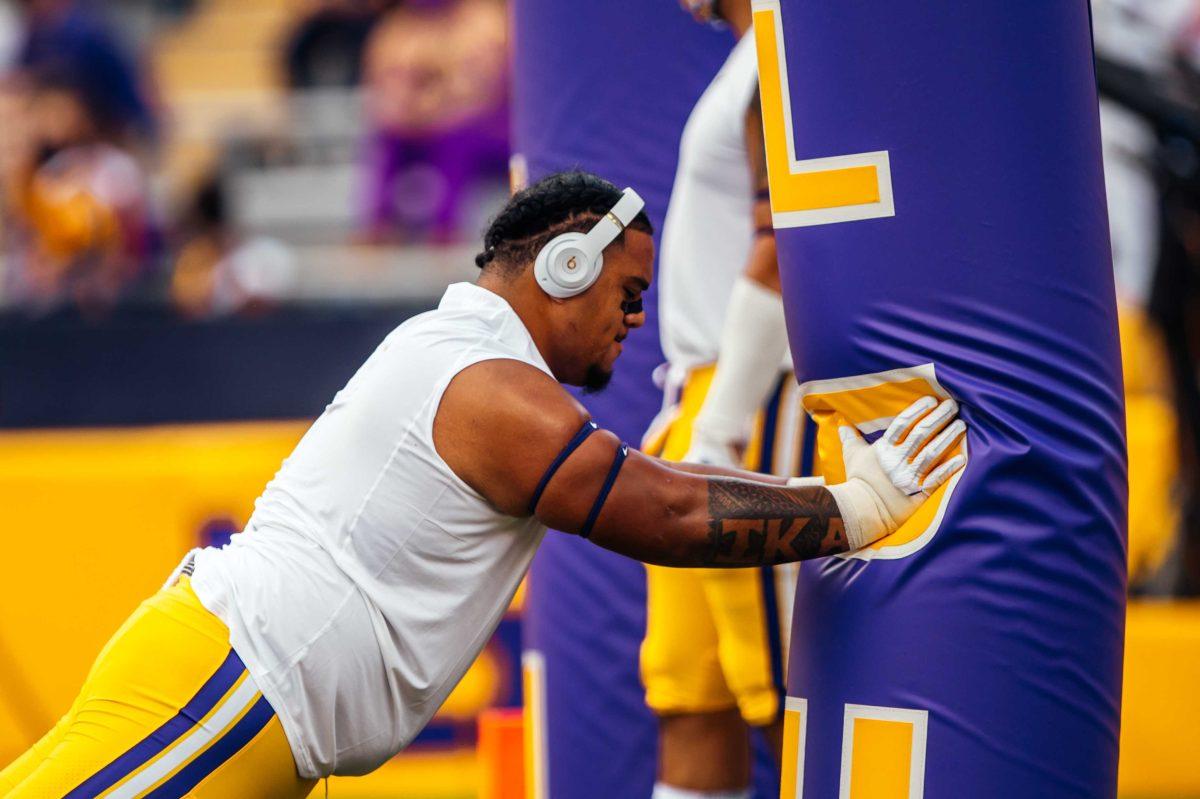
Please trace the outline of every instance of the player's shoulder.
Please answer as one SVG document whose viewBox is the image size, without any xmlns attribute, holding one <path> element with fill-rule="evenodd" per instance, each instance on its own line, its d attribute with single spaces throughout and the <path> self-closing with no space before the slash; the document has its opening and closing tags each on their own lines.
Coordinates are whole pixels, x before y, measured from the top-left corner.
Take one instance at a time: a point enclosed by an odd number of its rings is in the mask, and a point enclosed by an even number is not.
<svg viewBox="0 0 1200 799">
<path fill-rule="evenodd" d="M 483 421 L 494 430 L 512 429 L 530 435 L 552 435 L 561 429 L 575 430 L 590 417 L 581 404 L 552 376 L 533 364 L 518 359 L 498 356 L 477 362 L 463 369 L 453 378 L 442 400 L 442 410 Z"/>
<path fill-rule="evenodd" d="M 480 355 L 515 355 L 496 334 L 496 329 L 478 314 L 460 310 L 449 311 L 439 308 L 413 316 L 394 328 L 379 345 L 372 358 L 409 373 L 422 372 L 441 373 Z"/>
<path fill-rule="evenodd" d="M 590 419 L 586 411 L 554 378 L 532 364 L 508 358 L 495 358 L 474 363 L 456 374 L 442 396 L 434 421 L 434 441 L 439 453 L 455 473 L 502 512 L 512 515 L 522 515 L 538 477 L 559 450 Z"/>
<path fill-rule="evenodd" d="M 513 325 L 514 320 L 520 321 L 506 304 L 494 303 L 464 303 L 446 304 L 412 317 L 394 329 L 388 338 L 426 348 L 446 349 L 465 346 L 472 349 L 493 350 L 499 353 L 520 350 L 528 335 L 516 332 L 524 329 Z"/>
<path fill-rule="evenodd" d="M 418 314 L 407 319 L 393 330 L 388 338 L 419 338 L 425 340 L 439 339 L 478 338 L 489 326 L 488 321 L 483 313 L 476 309 L 450 308 L 439 307 Z"/>
<path fill-rule="evenodd" d="M 493 404 L 504 410 L 520 410 L 524 406 L 557 405 L 564 398 L 570 399 L 554 378 L 532 364 L 512 358 L 492 357 L 468 366 L 455 378 L 467 390 L 472 397 L 481 403 Z"/>
</svg>

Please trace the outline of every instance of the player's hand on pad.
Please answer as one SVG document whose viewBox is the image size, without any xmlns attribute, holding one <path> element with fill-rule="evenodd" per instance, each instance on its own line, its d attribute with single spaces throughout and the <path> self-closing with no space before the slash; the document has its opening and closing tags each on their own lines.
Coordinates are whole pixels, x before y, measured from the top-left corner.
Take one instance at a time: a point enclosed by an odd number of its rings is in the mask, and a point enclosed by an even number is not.
<svg viewBox="0 0 1200 799">
<path fill-rule="evenodd" d="M 868 445 L 855 428 L 846 425 L 839 428 L 847 479 L 844 483 L 828 486 L 841 511 L 851 550 L 855 550 L 893 532 L 910 517 L 929 495 L 965 464 L 965 456 L 960 454 L 945 458 L 966 432 L 966 424 L 956 417 L 958 405 L 950 398 L 939 403 L 933 396 L 924 396 L 895 417 L 881 437 Z"/>
</svg>

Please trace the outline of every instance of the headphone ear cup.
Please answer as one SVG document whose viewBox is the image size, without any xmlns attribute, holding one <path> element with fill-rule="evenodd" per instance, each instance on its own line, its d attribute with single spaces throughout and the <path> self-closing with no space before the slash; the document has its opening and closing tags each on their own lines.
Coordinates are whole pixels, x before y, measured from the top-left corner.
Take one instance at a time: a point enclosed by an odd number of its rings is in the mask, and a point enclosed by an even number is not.
<svg viewBox="0 0 1200 799">
<path fill-rule="evenodd" d="M 535 261 L 535 278 L 543 290 L 552 297 L 567 298 L 580 294 L 592 285 L 598 277 L 603 264 L 602 256 L 592 257 L 580 246 L 585 236 L 578 232 L 568 232 L 554 238 L 542 248 Z"/>
</svg>

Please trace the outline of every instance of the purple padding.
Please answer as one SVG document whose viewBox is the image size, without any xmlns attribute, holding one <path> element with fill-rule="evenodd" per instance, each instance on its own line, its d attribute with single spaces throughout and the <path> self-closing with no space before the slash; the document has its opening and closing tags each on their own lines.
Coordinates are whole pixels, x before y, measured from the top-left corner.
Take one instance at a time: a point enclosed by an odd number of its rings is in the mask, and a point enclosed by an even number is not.
<svg viewBox="0 0 1200 799">
<path fill-rule="evenodd" d="M 780 230 L 778 238 L 794 356 L 801 381 L 861 374 L 932 362 L 942 385 L 958 398 L 969 426 L 970 462 L 936 537 L 919 552 L 899 560 L 829 560 L 804 567 L 796 600 L 788 688 L 809 703 L 803 796 L 838 797 L 845 706 L 850 703 L 928 710 L 924 798 L 1115 797 L 1125 596 L 1125 458 L 1121 380 L 1087 2 L 1080 1 L 932 3 L 927 0 L 782 0 L 797 159 L 888 150 L 896 210 L 895 217 Z"/>
<path fill-rule="evenodd" d="M 733 45 L 731 37 L 699 26 L 671 0 L 608 0 L 586 3 L 557 0 L 516 0 L 514 5 L 515 149 L 526 157 L 531 180 L 573 166 L 593 171 L 621 186 L 632 186 L 644 197 L 655 228 L 661 227 L 675 170 L 678 142 L 687 114 Z M 638 651 L 645 625 L 644 567 L 576 538 L 552 533 L 546 539 L 532 568 L 525 634 L 525 648 L 541 651 L 546 662 L 549 794 L 556 799 L 602 799 L 649 796 L 656 761 L 656 727 L 645 705 L 638 670 Z M 663 359 L 657 340 L 657 298 L 653 287 L 646 295 L 647 326 L 630 334 L 609 390 L 583 399 L 599 423 L 627 441 L 638 442 L 662 400 L 650 373 Z"/>
</svg>

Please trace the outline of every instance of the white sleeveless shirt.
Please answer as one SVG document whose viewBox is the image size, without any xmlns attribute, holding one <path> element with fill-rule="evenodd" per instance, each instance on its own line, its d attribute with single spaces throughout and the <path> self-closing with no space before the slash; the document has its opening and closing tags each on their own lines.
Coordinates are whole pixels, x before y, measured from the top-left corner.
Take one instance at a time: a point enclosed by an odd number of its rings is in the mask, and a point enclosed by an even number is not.
<svg viewBox="0 0 1200 799">
<path fill-rule="evenodd" d="M 659 285 L 660 334 L 663 351 L 674 374 L 716 361 L 728 301 L 735 282 L 745 268 L 754 240 L 753 206 L 754 193 L 745 134 L 746 113 L 757 85 L 757 64 L 753 33 L 742 36 L 691 112 L 682 135 L 678 167 L 662 232 Z"/>
<path fill-rule="evenodd" d="M 546 529 L 535 518 L 505 516 L 456 476 L 434 448 L 433 422 L 446 386 L 463 368 L 488 359 L 513 359 L 551 373 L 519 317 L 501 297 L 473 284 L 450 285 L 437 309 L 407 321 L 390 334 L 313 424 L 258 500 L 248 526 L 225 547 L 197 552 L 192 585 L 202 603 L 230 627 L 232 644 L 281 720 L 302 777 L 368 773 L 406 746 L 426 724 L 487 642 L 523 577 Z"/>
</svg>

